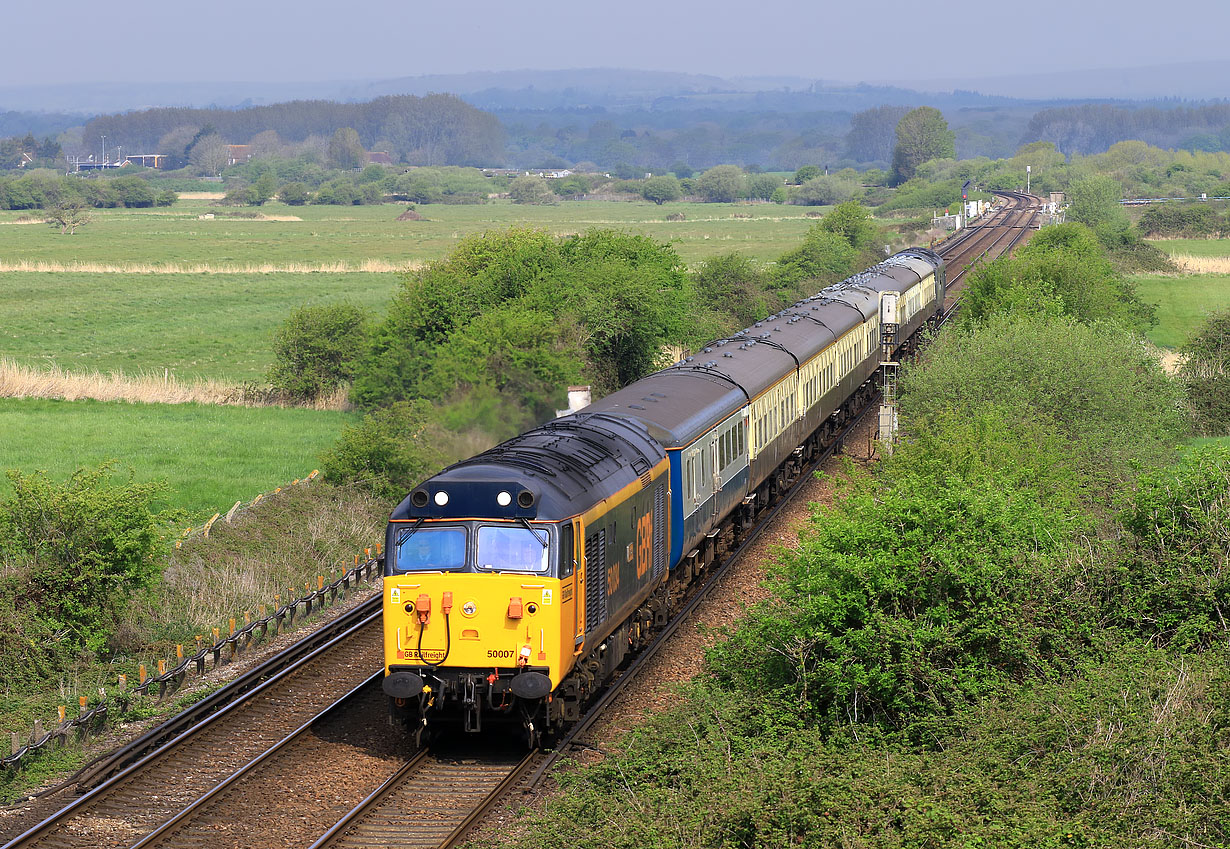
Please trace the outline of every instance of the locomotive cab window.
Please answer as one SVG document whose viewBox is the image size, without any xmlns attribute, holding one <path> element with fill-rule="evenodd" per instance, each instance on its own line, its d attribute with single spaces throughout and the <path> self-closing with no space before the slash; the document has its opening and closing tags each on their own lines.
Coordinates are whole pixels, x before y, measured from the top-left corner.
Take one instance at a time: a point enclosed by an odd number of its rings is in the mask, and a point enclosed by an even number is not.
<svg viewBox="0 0 1230 849">
<path fill-rule="evenodd" d="M 398 572 L 455 571 L 465 567 L 466 531 L 460 527 L 441 528 L 422 528 L 412 531 L 404 531 L 398 536 L 396 557 L 394 569 Z"/>
<path fill-rule="evenodd" d="M 478 528 L 477 537 L 476 562 L 479 570 L 543 573 L 549 571 L 551 563 L 547 531 L 543 528 L 536 528 L 532 531 L 524 526 L 502 525 L 485 525 Z"/>
</svg>

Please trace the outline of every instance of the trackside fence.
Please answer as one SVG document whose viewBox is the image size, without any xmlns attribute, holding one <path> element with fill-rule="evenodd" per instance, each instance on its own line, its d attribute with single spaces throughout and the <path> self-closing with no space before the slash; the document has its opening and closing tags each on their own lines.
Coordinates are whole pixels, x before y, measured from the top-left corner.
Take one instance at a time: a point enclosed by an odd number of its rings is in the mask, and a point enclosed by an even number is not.
<svg viewBox="0 0 1230 849">
<path fill-rule="evenodd" d="M 363 585 L 375 583 L 381 576 L 380 545 L 374 550 L 366 549 L 363 558 L 356 554 L 353 567 L 344 567 L 336 578 L 327 582 L 324 575 L 317 576 L 315 588 L 309 581 L 301 591 L 292 589 L 284 603 L 281 596 L 276 596 L 271 610 L 262 604 L 256 617 L 246 610 L 241 621 L 236 618 L 229 619 L 229 633 L 214 627 L 209 644 L 204 635 L 197 635 L 195 646 L 177 646 L 175 660 L 158 659 L 156 675 L 151 673 L 144 664 L 139 666 L 136 682 L 129 681 L 128 675 L 119 675 L 116 689 L 110 695 L 101 687 L 95 700 L 80 695 L 76 715 L 70 716 L 67 706 L 59 706 L 57 724 L 47 729 L 41 720 L 36 720 L 28 736 L 15 731 L 10 734 L 11 755 L 0 759 L 0 766 L 13 770 L 42 750 L 52 750 L 75 740 L 83 741 L 111 721 L 122 719 L 136 697 L 149 697 L 160 701 L 180 690 L 191 675 L 199 677 L 233 661 L 247 649 L 293 629 L 297 617 L 302 620 L 344 599 Z"/>
</svg>

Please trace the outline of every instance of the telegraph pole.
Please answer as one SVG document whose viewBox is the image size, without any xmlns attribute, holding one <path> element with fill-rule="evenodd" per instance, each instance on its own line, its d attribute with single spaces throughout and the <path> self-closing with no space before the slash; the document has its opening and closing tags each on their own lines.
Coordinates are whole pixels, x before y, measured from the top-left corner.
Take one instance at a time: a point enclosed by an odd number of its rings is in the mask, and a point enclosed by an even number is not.
<svg viewBox="0 0 1230 849">
<path fill-rule="evenodd" d="M 899 326 L 898 321 L 898 303 L 899 293 L 890 291 L 880 293 L 881 361 L 881 386 L 882 400 L 879 413 L 879 438 L 883 444 L 885 455 L 890 457 L 898 428 L 897 393 L 898 363 L 893 360 Z"/>
</svg>

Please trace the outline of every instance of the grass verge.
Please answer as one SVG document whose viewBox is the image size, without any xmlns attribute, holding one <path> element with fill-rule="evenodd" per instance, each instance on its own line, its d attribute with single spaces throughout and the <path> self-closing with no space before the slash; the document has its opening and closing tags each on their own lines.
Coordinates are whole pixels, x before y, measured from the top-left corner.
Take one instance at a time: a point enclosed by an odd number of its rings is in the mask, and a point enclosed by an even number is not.
<svg viewBox="0 0 1230 849">
<path fill-rule="evenodd" d="M 1181 345 L 1192 331 L 1202 323 L 1210 312 L 1230 308 L 1230 274 L 1166 276 L 1162 275 L 1134 277 L 1138 293 L 1145 302 L 1157 305 L 1158 324 L 1147 333 L 1149 339 L 1161 347 L 1175 348 Z"/>
<path fill-rule="evenodd" d="M 269 407 L 226 407 L 203 404 L 136 404 L 116 402 L 0 399 L 0 469 L 43 470 L 62 480 L 79 467 L 91 467 L 115 459 L 122 474 L 131 470 L 138 481 L 165 479 L 173 492 L 168 507 L 184 509 L 190 515 L 185 524 L 198 524 L 216 511 L 225 512 L 232 504 L 308 474 L 318 464 L 317 455 L 331 444 L 351 415 L 339 412 Z M 0 497 L 10 493 L 7 479 L 0 482 Z"/>
</svg>

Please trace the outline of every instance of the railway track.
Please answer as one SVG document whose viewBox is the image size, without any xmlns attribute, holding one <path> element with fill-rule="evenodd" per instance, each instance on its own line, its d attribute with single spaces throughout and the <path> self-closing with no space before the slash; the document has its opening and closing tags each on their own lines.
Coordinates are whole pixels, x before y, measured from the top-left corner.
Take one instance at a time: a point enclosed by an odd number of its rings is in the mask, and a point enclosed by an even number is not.
<svg viewBox="0 0 1230 849">
<path fill-rule="evenodd" d="M 250 688 L 232 702 L 204 716 L 194 715 L 198 720 L 142 756 L 130 752 L 125 758 L 136 758 L 101 783 L 5 845 L 4 849 L 26 849 L 30 847 L 127 847 L 158 827 L 327 707 L 333 705 L 381 667 L 383 654 L 379 598 L 345 618 L 346 628 L 322 643 L 318 637 L 309 641 L 310 651 L 298 647 L 282 670 L 262 681 L 248 681 Z M 160 738 L 171 732 L 151 732 Z M 171 721 L 177 730 L 182 723 Z"/>
<path fill-rule="evenodd" d="M 800 471 L 783 494 L 748 533 L 711 565 L 703 583 L 645 651 L 613 682 L 553 751 L 522 753 L 482 751 L 423 749 L 407 760 L 408 741 L 384 723 L 384 698 L 378 686 L 383 663 L 378 596 L 363 605 L 326 635 L 315 634 L 218 693 L 78 774 L 79 786 L 93 789 L 2 848 L 38 847 L 245 847 L 268 845 L 327 847 L 430 847 L 455 845 L 512 787 L 531 787 L 590 729 L 610 702 L 631 683 L 708 593 L 789 502 L 812 471 L 832 453 L 875 405 L 871 398 L 826 451 Z M 940 247 L 950 267 L 950 285 L 958 294 L 965 274 L 977 260 L 998 256 L 1017 244 L 1032 226 L 1036 199 L 1017 193 L 1005 193 L 1009 206 Z M 945 320 L 956 307 L 945 303 Z"/>
</svg>

